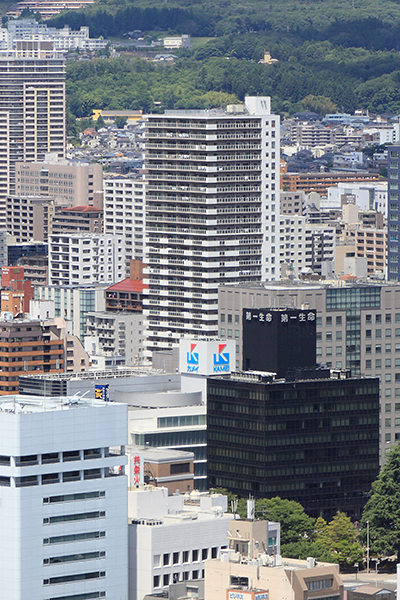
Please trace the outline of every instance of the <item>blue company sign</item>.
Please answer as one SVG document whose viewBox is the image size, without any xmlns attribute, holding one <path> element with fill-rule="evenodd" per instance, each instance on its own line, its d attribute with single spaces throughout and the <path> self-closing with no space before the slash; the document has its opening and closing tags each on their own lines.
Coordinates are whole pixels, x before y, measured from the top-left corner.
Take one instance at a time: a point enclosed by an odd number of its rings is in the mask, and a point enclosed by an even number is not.
<svg viewBox="0 0 400 600">
<path fill-rule="evenodd" d="M 213 372 L 229 372 L 229 352 L 224 352 L 225 347 L 226 349 L 226 344 L 218 344 L 218 353 L 213 355 Z"/>
<path fill-rule="evenodd" d="M 95 399 L 99 399 L 101 400 L 108 401 L 108 396 L 109 384 L 104 384 L 106 385 L 96 385 L 95 388 Z"/>
<path fill-rule="evenodd" d="M 199 370 L 199 354 L 198 352 L 194 352 L 195 349 L 197 344 L 192 343 L 190 346 L 190 350 L 187 354 L 187 371 L 190 372 L 198 372 Z"/>
</svg>

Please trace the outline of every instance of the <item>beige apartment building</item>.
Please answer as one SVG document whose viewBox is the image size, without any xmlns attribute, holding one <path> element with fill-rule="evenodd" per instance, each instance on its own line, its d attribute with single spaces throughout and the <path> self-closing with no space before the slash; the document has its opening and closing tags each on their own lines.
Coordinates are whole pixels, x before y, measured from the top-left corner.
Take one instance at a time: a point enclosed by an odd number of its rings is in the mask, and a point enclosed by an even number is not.
<svg viewBox="0 0 400 600">
<path fill-rule="evenodd" d="M 17 41 L 15 50 L 4 52 L 0 58 L 0 226 L 5 226 L 6 197 L 15 193 L 15 167 L 17 162 L 26 161 L 42 161 L 46 153 L 52 152 L 61 160 L 65 154 L 65 60 L 62 53 L 54 51 L 52 41 Z"/>
<path fill-rule="evenodd" d="M 33 240 L 47 242 L 48 236 L 52 230 L 52 221 L 54 216 L 55 206 L 54 198 L 33 196 L 28 197 L 24 196 L 8 196 L 7 201 L 6 224 L 7 230 L 15 239 L 17 243 L 25 243 Z"/>
<path fill-rule="evenodd" d="M 337 281 L 317 284 L 283 282 L 279 284 L 229 285 L 219 286 L 218 317 L 218 332 L 221 339 L 234 339 L 236 343 L 236 369 L 242 369 L 242 312 L 247 308 L 291 307 L 296 308 L 306 307 L 317 310 L 317 361 L 335 369 L 349 369 L 353 375 L 379 377 L 381 382 L 381 463 L 392 446 L 400 441 L 400 284 L 376 283 L 348 283 Z"/>
<path fill-rule="evenodd" d="M 103 173 L 101 165 L 83 162 L 79 163 L 73 163 L 66 160 L 58 160 L 54 154 L 46 155 L 44 162 L 17 162 L 15 166 L 15 191 L 17 196 L 44 196 L 54 198 L 56 205 L 67 206 L 78 206 L 89 205 L 103 209 Z"/>
</svg>

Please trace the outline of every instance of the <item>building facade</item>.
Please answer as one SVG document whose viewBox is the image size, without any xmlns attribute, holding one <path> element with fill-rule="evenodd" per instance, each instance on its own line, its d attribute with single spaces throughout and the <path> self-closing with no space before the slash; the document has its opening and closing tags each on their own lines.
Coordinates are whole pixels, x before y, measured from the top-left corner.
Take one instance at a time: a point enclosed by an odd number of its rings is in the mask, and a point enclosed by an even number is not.
<svg viewBox="0 0 400 600">
<path fill-rule="evenodd" d="M 100 164 L 82 162 L 78 163 L 62 160 L 54 153 L 46 154 L 40 162 L 18 162 L 15 167 L 15 191 L 18 196 L 48 196 L 53 197 L 57 205 L 72 206 L 76 207 L 86 205 L 94 206 L 103 209 L 103 170 Z"/>
<path fill-rule="evenodd" d="M 196 111 L 169 111 L 163 115 L 150 115 L 148 119 L 146 146 L 146 253 L 144 261 L 148 266 L 148 288 L 144 296 L 144 312 L 148 321 L 148 351 L 170 348 L 182 334 L 209 336 L 217 332 L 216 312 L 218 283 L 225 282 L 274 280 L 280 278 L 279 239 L 273 244 L 269 236 L 279 236 L 279 117 L 270 113 L 270 98 L 246 97 L 244 105 L 232 106 L 226 110 Z"/>
<path fill-rule="evenodd" d="M 74 285 L 93 285 L 112 284 L 123 279 L 125 275 L 125 248 L 123 236 L 100 234 L 77 234 L 50 235 L 49 240 L 49 284 L 63 286 Z"/>
<path fill-rule="evenodd" d="M 144 236 L 145 210 L 145 182 L 141 177 L 135 178 L 120 175 L 112 177 L 107 177 L 104 181 L 104 233 L 123 236 L 125 241 L 126 255 L 126 277 L 129 276 L 130 259 L 134 259 L 143 260 Z"/>
<path fill-rule="evenodd" d="M 388 280 L 396 282 L 400 280 L 400 262 L 399 239 L 400 196 L 399 185 L 398 181 L 400 170 L 400 145 L 390 146 L 388 153 L 388 214 Z"/>
<path fill-rule="evenodd" d="M 242 366 L 242 312 L 245 307 L 264 309 L 272 307 L 281 308 L 291 307 L 317 309 L 317 362 L 326 364 L 330 368 L 349 369 L 353 375 L 380 377 L 381 403 L 381 462 L 385 461 L 385 455 L 400 438 L 400 285 L 386 284 L 354 284 L 346 285 L 282 283 L 281 285 L 247 286 L 220 286 L 219 291 L 219 334 L 222 339 L 236 339 L 237 369 Z"/>
<path fill-rule="evenodd" d="M 128 592 L 127 529 L 127 479 L 125 475 L 126 407 L 122 405 L 67 398 L 60 399 L 16 396 L 3 401 L 0 413 L 0 498 L 2 502 L 0 521 L 2 540 L 0 547 L 0 575 L 2 594 L 8 600 L 42 600 L 46 598 L 110 598 L 125 600 Z"/>
<path fill-rule="evenodd" d="M 60 158 L 64 158 L 65 150 L 65 64 L 62 54 L 54 51 L 52 42 L 18 41 L 14 51 L 4 52 L 0 57 L 0 223 L 4 227 L 6 214 L 5 198 L 16 191 L 15 171 L 16 161 L 39 161 L 44 159 L 46 153 L 53 152 Z"/>
<path fill-rule="evenodd" d="M 353 519 L 359 519 L 370 488 L 379 471 L 379 380 L 370 378 L 345 378 L 311 379 L 292 381 L 276 380 L 257 374 L 244 372 L 227 378 L 218 377 L 208 378 L 207 403 L 207 463 L 209 488 L 223 487 L 242 497 L 250 495 L 260 498 L 277 496 L 299 502 L 310 516 L 330 519 L 340 510 Z"/>
</svg>

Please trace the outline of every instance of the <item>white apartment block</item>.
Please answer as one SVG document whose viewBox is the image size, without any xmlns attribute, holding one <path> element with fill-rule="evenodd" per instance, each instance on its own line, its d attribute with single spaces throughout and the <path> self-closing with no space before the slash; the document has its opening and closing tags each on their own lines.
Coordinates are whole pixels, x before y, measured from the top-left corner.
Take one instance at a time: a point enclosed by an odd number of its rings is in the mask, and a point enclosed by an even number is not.
<svg viewBox="0 0 400 600">
<path fill-rule="evenodd" d="M 0 409 L 0 526 L 2 542 L 0 546 L 0 568 L 1 596 L 8 600 L 27 600 L 109 598 L 115 600 L 126 600 L 128 591 L 127 528 L 127 487 L 125 446 L 127 439 L 126 406 L 87 399 L 71 398 L 42 398 L 30 396 L 11 396 L 3 400 Z"/>
<path fill-rule="evenodd" d="M 103 209 L 103 170 L 101 165 L 83 162 L 79 163 L 62 160 L 58 160 L 57 155 L 53 154 L 46 154 L 43 162 L 18 162 L 15 166 L 15 194 L 21 197 L 44 196 L 53 198 L 56 205 L 75 206 L 94 206 Z"/>
<path fill-rule="evenodd" d="M 61 235 L 49 235 L 49 285 L 92 285 L 113 284 L 125 278 L 125 244 L 122 236 L 102 234 L 76 234 L 67 236 Z"/>
<path fill-rule="evenodd" d="M 42 41 L 44 40 L 53 42 L 55 50 L 66 52 L 73 49 L 93 50 L 105 48 L 108 42 L 101 38 L 89 38 L 89 27 L 84 26 L 78 31 L 71 30 L 69 26 L 65 25 L 61 30 L 54 27 L 49 27 L 43 23 L 39 23 L 33 19 L 22 19 L 20 20 L 10 20 L 8 23 L 8 29 L 3 29 L 0 37 L 1 49 L 13 49 L 17 40 L 29 40 Z"/>
<path fill-rule="evenodd" d="M 388 183 L 387 182 L 339 182 L 337 186 L 328 187 L 328 194 L 327 198 L 321 198 L 321 208 L 341 208 L 342 202 L 342 197 L 350 194 L 355 196 L 355 202 L 361 211 L 368 210 L 374 210 L 382 213 L 386 217 L 388 209 Z"/>
<path fill-rule="evenodd" d="M 55 152 L 59 158 L 63 158 L 65 153 L 65 62 L 63 56 L 54 50 L 52 42 L 17 41 L 15 50 L 2 53 L 0 57 L 0 225 L 5 226 L 6 211 L 5 198 L 15 193 L 15 164 L 19 161 L 42 161 L 46 153 Z"/>
<path fill-rule="evenodd" d="M 141 177 L 135 178 L 118 175 L 113 177 L 109 176 L 104 179 L 104 233 L 121 236 L 125 239 L 126 262 L 126 277 L 129 277 L 130 260 L 133 259 L 143 260 L 145 209 L 145 182 Z"/>
<path fill-rule="evenodd" d="M 306 267 L 305 254 L 305 241 L 306 221 L 305 217 L 294 215 L 280 215 L 279 220 L 279 259 L 281 274 L 291 275 L 297 278 Z M 275 236 L 271 236 L 271 243 L 275 242 Z M 283 272 L 286 268 L 286 273 Z"/>
<path fill-rule="evenodd" d="M 183 334 L 209 336 L 217 333 L 216 307 L 218 283 L 230 282 L 274 280 L 280 278 L 279 239 L 273 244 L 270 236 L 279 235 L 279 191 L 280 187 L 279 134 L 279 116 L 271 114 L 269 97 L 246 97 L 244 105 L 227 106 L 227 110 L 183 111 L 168 111 L 162 115 L 150 115 L 147 122 L 146 155 L 146 242 L 144 262 L 148 265 L 148 288 L 144 293 L 144 313 L 148 319 L 148 356 L 155 349 L 170 348 Z"/>
<path fill-rule="evenodd" d="M 93 362 L 93 357 L 121 357 L 121 366 L 135 366 L 141 364 L 142 360 L 143 346 L 143 326 L 142 328 L 143 317 L 141 313 L 134 314 L 105 312 L 94 312 L 87 314 L 87 325 L 85 337 L 85 349 L 91 357 Z"/>
<path fill-rule="evenodd" d="M 311 269 L 312 271 L 321 275 L 328 275 L 335 270 L 336 231 L 335 227 L 331 227 L 327 225 L 319 225 L 305 224 L 305 250 L 303 254 L 304 270 Z"/>
<path fill-rule="evenodd" d="M 167 488 L 157 488 L 149 486 L 143 486 L 129 489 L 128 496 L 129 537 L 129 600 L 143 600 L 145 594 L 167 592 L 170 584 L 184 581 L 189 582 L 204 578 L 205 560 L 219 557 L 222 550 L 227 548 L 229 523 L 233 516 L 227 513 L 227 497 L 219 494 L 203 495 L 193 492 L 189 496 L 178 495 L 168 496 Z"/>
</svg>

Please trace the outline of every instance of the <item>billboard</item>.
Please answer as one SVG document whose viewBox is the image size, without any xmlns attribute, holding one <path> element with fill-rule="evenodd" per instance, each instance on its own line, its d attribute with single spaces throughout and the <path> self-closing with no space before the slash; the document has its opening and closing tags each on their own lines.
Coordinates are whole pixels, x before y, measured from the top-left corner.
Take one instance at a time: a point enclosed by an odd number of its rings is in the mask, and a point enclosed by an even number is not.
<svg viewBox="0 0 400 600">
<path fill-rule="evenodd" d="M 180 339 L 179 364 L 181 373 L 190 373 L 202 375 L 207 375 L 228 374 L 235 370 L 236 366 L 235 341 L 230 340 L 226 341 L 214 340 L 204 340 Z"/>
</svg>

